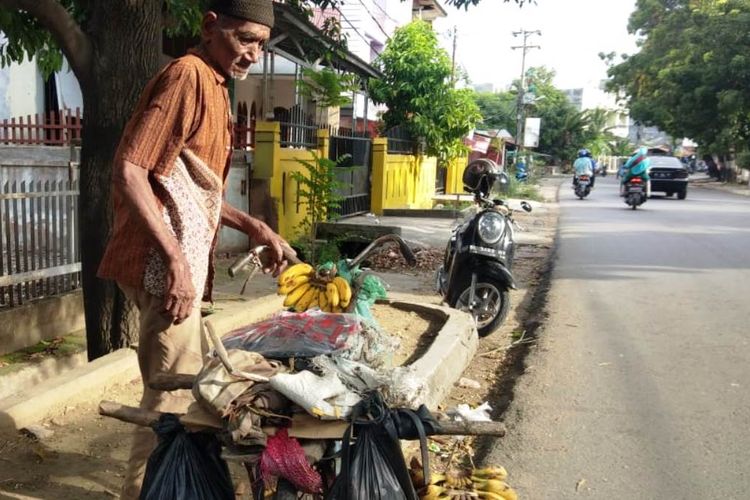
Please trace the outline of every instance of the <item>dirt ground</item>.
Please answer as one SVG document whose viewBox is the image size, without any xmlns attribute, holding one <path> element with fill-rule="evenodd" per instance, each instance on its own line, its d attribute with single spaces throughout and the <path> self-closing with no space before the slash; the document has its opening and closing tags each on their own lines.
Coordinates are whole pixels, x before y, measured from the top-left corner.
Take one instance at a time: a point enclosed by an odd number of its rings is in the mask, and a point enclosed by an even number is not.
<svg viewBox="0 0 750 500">
<path fill-rule="evenodd" d="M 67 407 L 41 425 L 53 433 L 39 441 L 23 435 L 0 436 L 0 499 L 47 499 L 51 500 L 108 499 L 117 497 L 130 446 L 131 425 L 97 415 L 97 402 L 106 399 L 137 406 L 141 382 L 129 382 L 111 389 L 102 394 L 92 395 L 90 404 Z M 528 316 L 531 295 L 540 279 L 551 250 L 549 245 L 519 246 L 513 272 L 520 289 L 510 294 L 514 307 L 505 323 L 498 331 L 481 340 L 477 356 L 463 376 L 480 383 L 478 389 L 455 387 L 442 407 L 449 408 L 461 403 L 476 405 L 488 400 L 499 382 L 500 368 L 506 348 L 514 341 L 523 341 L 523 325 Z M 400 338 L 406 349 L 410 349 L 424 332 L 432 336 L 439 326 L 425 316 L 401 311 L 388 313 L 383 306 L 376 306 L 376 318 L 385 329 Z M 403 271 L 379 273 L 399 298 L 435 303 L 440 300 L 433 290 L 433 272 L 423 269 L 416 272 Z M 555 224 L 553 213 L 547 213 L 525 221 L 519 216 L 519 222 L 552 232 Z M 445 461 L 457 445 L 453 440 L 432 442 L 431 450 Z M 239 491 L 238 498 L 249 498 L 242 471 L 236 467 L 231 467 L 235 484 Z M 510 471 L 513 464 L 504 464 Z"/>
</svg>

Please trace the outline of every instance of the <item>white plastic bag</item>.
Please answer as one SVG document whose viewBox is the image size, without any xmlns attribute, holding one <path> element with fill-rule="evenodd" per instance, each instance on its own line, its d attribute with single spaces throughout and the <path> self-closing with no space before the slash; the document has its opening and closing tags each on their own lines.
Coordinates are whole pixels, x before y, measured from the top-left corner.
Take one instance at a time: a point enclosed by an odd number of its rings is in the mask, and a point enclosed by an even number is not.
<svg viewBox="0 0 750 500">
<path fill-rule="evenodd" d="M 471 408 L 468 404 L 460 404 L 454 409 L 445 412 L 452 417 L 455 421 L 480 422 L 491 422 L 490 412 L 493 411 L 488 402 L 484 402 L 483 404 L 475 408 Z"/>
<path fill-rule="evenodd" d="M 271 377 L 270 384 L 273 389 L 281 393 L 312 415 L 321 419 L 343 419 L 350 413 L 353 406 L 359 401 L 360 397 L 346 388 L 335 373 L 328 373 L 322 378 L 307 370 L 294 374 L 281 374 Z"/>
</svg>

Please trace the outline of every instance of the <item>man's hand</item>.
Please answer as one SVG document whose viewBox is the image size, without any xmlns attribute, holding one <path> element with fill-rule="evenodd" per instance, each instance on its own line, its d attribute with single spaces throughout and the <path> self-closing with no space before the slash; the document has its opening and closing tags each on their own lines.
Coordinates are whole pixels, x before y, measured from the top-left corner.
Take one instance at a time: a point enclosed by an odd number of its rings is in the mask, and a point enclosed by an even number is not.
<svg viewBox="0 0 750 500">
<path fill-rule="evenodd" d="M 168 264 L 168 269 L 166 279 L 167 290 L 164 299 L 164 314 L 172 319 L 174 324 L 180 324 L 191 314 L 194 300 L 196 295 L 192 281 L 191 273 L 187 262 L 183 254 L 179 251 L 171 254 Z"/>
<path fill-rule="evenodd" d="M 263 273 L 272 273 L 272 276 L 276 277 L 287 267 L 288 263 L 284 254 L 286 252 L 296 256 L 296 254 L 289 244 L 262 221 L 256 220 L 254 231 L 249 235 L 256 243 L 267 246 L 271 249 L 273 260 L 268 267 L 263 268 Z"/>
<path fill-rule="evenodd" d="M 269 265 L 263 269 L 264 273 L 272 273 L 274 277 L 278 276 L 286 267 L 288 263 L 284 254 L 291 255 L 297 255 L 288 243 L 263 222 L 239 210 L 224 202 L 222 206 L 221 219 L 222 224 L 247 234 L 254 243 L 258 245 L 267 245 L 271 250 L 271 257 Z"/>
</svg>

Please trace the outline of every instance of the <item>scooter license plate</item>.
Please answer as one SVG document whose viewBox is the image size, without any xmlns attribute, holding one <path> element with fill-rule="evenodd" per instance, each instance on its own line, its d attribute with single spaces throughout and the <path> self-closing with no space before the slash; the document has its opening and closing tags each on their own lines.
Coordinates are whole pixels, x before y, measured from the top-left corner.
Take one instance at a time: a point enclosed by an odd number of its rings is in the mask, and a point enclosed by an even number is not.
<svg viewBox="0 0 750 500">
<path fill-rule="evenodd" d="M 643 188 L 639 186 L 632 186 L 629 188 L 629 192 L 636 193 L 638 193 L 643 192 Z"/>
</svg>

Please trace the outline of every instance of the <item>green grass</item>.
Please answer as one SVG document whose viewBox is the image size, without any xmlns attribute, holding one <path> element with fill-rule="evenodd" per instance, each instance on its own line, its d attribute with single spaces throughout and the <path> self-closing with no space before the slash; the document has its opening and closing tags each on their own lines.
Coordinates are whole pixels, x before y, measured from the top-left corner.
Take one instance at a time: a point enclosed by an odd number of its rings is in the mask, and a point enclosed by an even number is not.
<svg viewBox="0 0 750 500">
<path fill-rule="evenodd" d="M 530 181 L 523 183 L 516 181 L 515 178 L 511 177 L 508 191 L 505 195 L 506 198 L 514 198 L 537 201 L 544 201 L 537 185 Z"/>
<path fill-rule="evenodd" d="M 474 205 L 474 201 L 465 201 L 445 200 L 446 201 L 433 202 L 433 210 L 456 210 L 460 211 Z M 442 205 L 442 208 L 435 208 L 439 205 Z"/>
<path fill-rule="evenodd" d="M 13 371 L 20 365 L 31 362 L 38 361 L 50 356 L 61 357 L 72 355 L 86 350 L 86 340 L 81 331 L 77 333 L 55 339 L 42 341 L 34 345 L 21 350 L 6 354 L 0 356 L 0 375 L 6 373 Z"/>
</svg>

